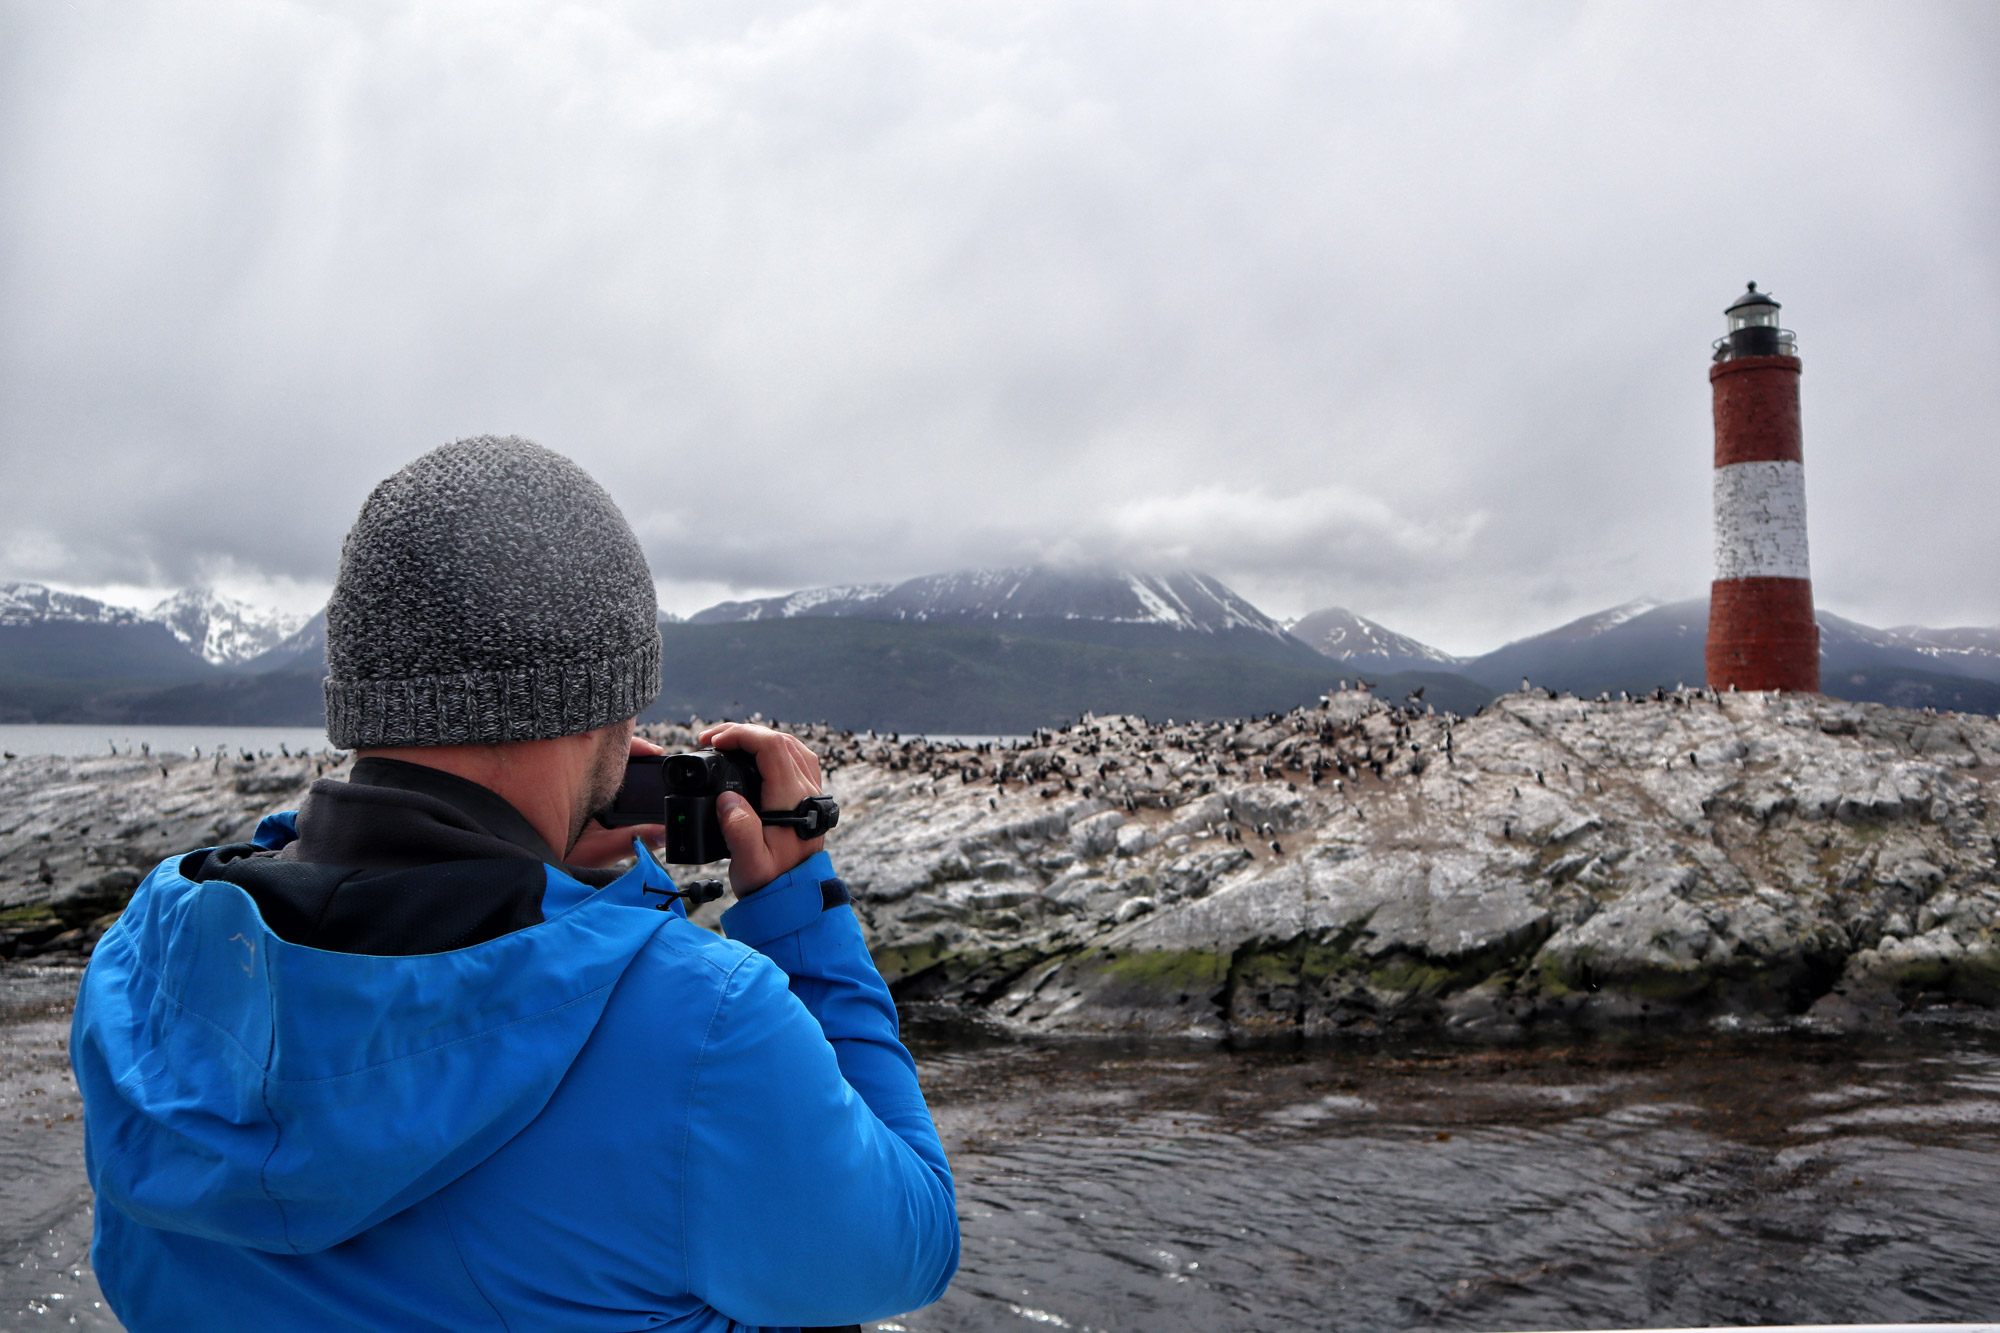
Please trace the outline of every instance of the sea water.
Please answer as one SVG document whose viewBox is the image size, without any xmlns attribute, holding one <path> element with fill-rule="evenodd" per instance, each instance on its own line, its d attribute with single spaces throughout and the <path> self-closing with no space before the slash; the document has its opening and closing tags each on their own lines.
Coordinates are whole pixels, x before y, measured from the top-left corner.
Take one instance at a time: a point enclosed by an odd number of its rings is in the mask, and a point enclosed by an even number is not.
<svg viewBox="0 0 2000 1333">
<path fill-rule="evenodd" d="M 913 1024 L 912 1041 L 957 1183 L 965 1257 L 941 1303 L 867 1326 L 877 1333 L 1316 1333 L 1328 1330 L 1627 1328 L 1847 1322 L 1958 1322 L 1992 1318 L 2000 1302 L 2000 1048 L 1976 1032 L 1876 1040 L 1778 1037 L 1579 1042 L 1509 1050 L 1407 1048 L 1241 1053 L 1186 1046 L 988 1041 L 926 1034 Z M 90 1199 L 64 1042 L 73 971 L 0 964 L 0 1327 L 117 1328 L 89 1271 Z"/>
<path fill-rule="evenodd" d="M 1004 1333 L 1041 1328 L 1096 1333 L 1317 1333 L 1322 1330 L 1624 1328 L 1989 1321 L 2000 1309 L 2000 1050 L 1976 1032 L 1881 1040 L 1781 1037 L 1578 1042 L 1511 1050 L 1397 1048 L 1252 1053 L 1071 1043 L 921 1046 L 920 1063 L 956 1177 L 965 1248 L 959 1275 L 940 1304 L 875 1326 L 882 1333 Z"/>
</svg>

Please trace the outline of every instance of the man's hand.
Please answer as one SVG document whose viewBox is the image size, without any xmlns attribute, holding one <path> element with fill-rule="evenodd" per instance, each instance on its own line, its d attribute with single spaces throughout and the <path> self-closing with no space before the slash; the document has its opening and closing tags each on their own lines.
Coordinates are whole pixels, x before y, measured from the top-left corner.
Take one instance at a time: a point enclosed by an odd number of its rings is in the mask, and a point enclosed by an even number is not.
<svg viewBox="0 0 2000 1333">
<path fill-rule="evenodd" d="M 718 818 L 730 856 L 730 881 L 739 898 L 763 887 L 817 853 L 823 847 L 824 837 L 802 840 L 792 828 L 764 826 L 743 796 L 725 792 L 718 801 Z M 788 811 L 806 797 L 822 793 L 820 764 L 816 755 L 796 738 L 769 728 L 741 723 L 726 723 L 703 730 L 698 743 L 723 750 L 736 749 L 755 755 L 763 786 L 762 799 L 765 810 Z"/>
<path fill-rule="evenodd" d="M 632 855 L 632 843 L 635 838 L 642 839 L 647 846 L 657 852 L 663 847 L 665 835 L 664 823 L 607 829 L 592 818 L 585 826 L 565 860 L 569 864 L 590 868 L 609 867 Z M 664 748 L 635 736 L 630 743 L 629 754 L 633 756 L 664 754 Z"/>
</svg>

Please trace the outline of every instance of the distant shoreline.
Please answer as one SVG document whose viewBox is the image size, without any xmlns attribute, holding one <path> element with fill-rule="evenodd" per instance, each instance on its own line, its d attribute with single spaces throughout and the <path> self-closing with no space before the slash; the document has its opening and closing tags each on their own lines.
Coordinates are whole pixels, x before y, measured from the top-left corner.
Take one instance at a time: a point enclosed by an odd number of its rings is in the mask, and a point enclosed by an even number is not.
<svg viewBox="0 0 2000 1333">
<path fill-rule="evenodd" d="M 228 752 L 316 754 L 333 750 L 322 727 L 97 723 L 51 724 L 0 724 L 0 751 L 19 757 L 38 755 L 81 757 L 153 753 L 193 755 L 197 749 L 205 756 L 220 748 Z"/>
</svg>

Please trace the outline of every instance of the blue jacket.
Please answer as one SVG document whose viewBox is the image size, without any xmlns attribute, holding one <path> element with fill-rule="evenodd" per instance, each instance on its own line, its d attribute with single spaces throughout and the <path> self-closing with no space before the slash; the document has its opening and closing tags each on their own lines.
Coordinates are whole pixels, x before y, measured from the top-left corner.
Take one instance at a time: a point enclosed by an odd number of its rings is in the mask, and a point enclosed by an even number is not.
<svg viewBox="0 0 2000 1333">
<path fill-rule="evenodd" d="M 957 1266 L 958 1230 L 951 1176 L 886 991 L 824 852 L 726 912 L 721 940 L 643 892 L 673 887 L 651 858 L 600 890 L 547 865 L 539 923 L 460 949 L 402 957 L 328 952 L 279 939 L 237 884 L 185 877 L 186 857 L 159 864 L 96 950 L 80 991 L 71 1056 L 85 1103 L 88 1172 L 98 1197 L 93 1263 L 111 1306 L 131 1330 L 714 1330 L 844 1324 L 890 1316 L 937 1300 Z M 293 815 L 264 820 L 256 842 L 278 848 L 294 836 Z"/>
</svg>

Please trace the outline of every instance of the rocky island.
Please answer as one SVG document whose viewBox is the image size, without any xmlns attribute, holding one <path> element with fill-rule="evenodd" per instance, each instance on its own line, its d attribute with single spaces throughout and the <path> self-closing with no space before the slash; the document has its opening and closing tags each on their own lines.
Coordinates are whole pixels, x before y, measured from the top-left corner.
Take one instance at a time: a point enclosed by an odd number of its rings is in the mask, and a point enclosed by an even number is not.
<svg viewBox="0 0 2000 1333">
<path fill-rule="evenodd" d="M 1250 1043 L 1430 1035 L 1499 1042 L 1562 1030 L 1794 1025 L 1839 1031 L 1911 1021 L 1983 1021 L 2000 1001 L 2000 834 L 1988 798 L 2000 768 L 2000 720 L 1793 695 L 1665 691 L 1641 698 L 1584 700 L 1531 689 L 1504 696 L 1469 719 L 1348 689 L 1286 714 L 1198 723 L 1095 716 L 1012 743 L 963 744 L 795 727 L 822 755 L 844 814 L 831 846 L 898 1000 L 1031 1034 L 1136 1034 Z M 0 772 L 0 956 L 84 956 L 146 867 L 172 851 L 242 837 L 264 811 L 292 805 L 311 778 L 343 771 L 338 756 L 234 755 L 12 759 Z M 689 728 L 651 727 L 656 740 L 685 746 Z"/>
<path fill-rule="evenodd" d="M 945 748 L 919 741 L 831 738 L 832 787 L 844 802 L 837 852 L 884 970 L 902 1001 L 951 1005 L 1020 1032 L 1173 1034 L 1244 1042 L 1428 1033 L 1498 1041 L 1554 1029 L 1803 1024 L 1842 1030 L 1914 1017 L 1981 1016 L 2000 998 L 1996 826 L 1988 799 L 2000 760 L 2000 721 L 1790 695 L 1664 691 L 1648 698 L 1588 701 L 1524 689 L 1464 719 L 1350 690 L 1281 716 L 1186 724 L 1095 717 L 1013 748 Z"/>
</svg>

